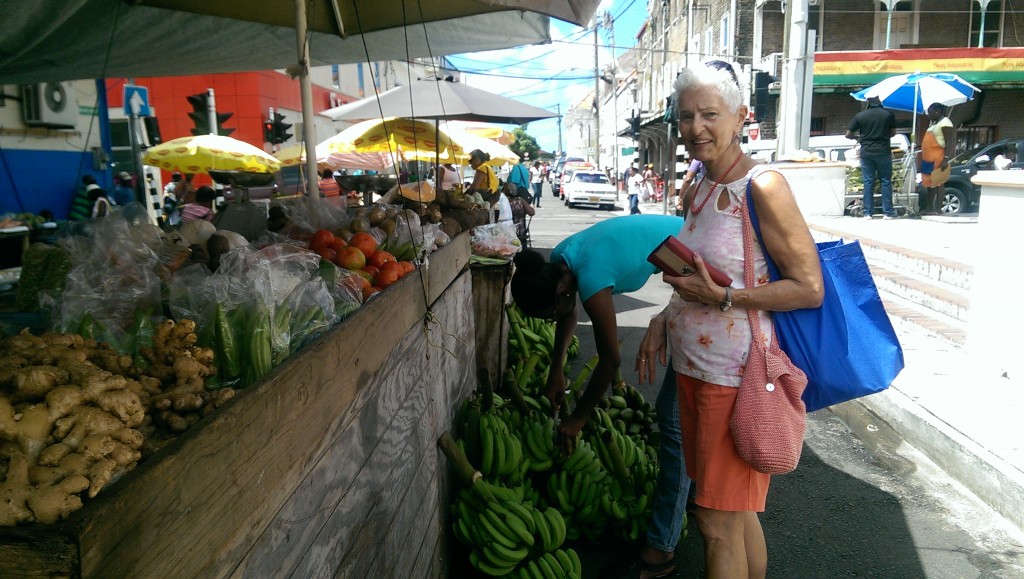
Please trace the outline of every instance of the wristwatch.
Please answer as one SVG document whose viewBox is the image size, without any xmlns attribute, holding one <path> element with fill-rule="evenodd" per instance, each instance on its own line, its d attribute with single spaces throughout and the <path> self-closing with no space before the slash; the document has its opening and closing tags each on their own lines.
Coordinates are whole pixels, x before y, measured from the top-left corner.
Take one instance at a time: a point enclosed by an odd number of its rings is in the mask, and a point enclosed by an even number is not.
<svg viewBox="0 0 1024 579">
<path fill-rule="evenodd" d="M 725 287 L 725 296 L 723 300 L 719 305 L 721 311 L 726 312 L 730 310 L 732 306 L 732 291 L 731 287 Z"/>
</svg>

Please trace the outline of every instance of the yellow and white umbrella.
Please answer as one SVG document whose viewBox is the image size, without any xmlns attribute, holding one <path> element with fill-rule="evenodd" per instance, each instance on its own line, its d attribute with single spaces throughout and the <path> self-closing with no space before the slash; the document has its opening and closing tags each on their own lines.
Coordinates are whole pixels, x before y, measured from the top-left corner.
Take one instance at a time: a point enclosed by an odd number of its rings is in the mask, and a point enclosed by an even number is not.
<svg viewBox="0 0 1024 579">
<path fill-rule="evenodd" d="M 198 173 L 212 170 L 229 171 L 240 171 L 262 173 L 273 173 L 279 170 L 280 166 L 279 160 L 262 150 L 248 143 L 229 137 L 217 135 L 197 135 L 177 138 L 152 147 L 147 150 L 143 160 L 146 165 L 155 166 L 170 171 L 178 171 L 184 173 Z"/>
<path fill-rule="evenodd" d="M 470 152 L 477 149 L 490 155 L 490 160 L 486 164 L 497 167 L 501 166 L 507 163 L 515 165 L 520 162 L 519 156 L 506 146 L 489 139 L 455 128 L 450 124 L 443 130 L 460 147 L 462 152 L 455 155 L 454 162 L 451 155 L 442 152 L 438 157 L 441 162 L 453 162 L 464 163 L 468 162 Z M 420 153 L 407 153 L 406 158 L 429 162 L 434 160 L 434 153 Z"/>
<path fill-rule="evenodd" d="M 384 153 L 393 154 L 401 150 L 408 159 L 412 155 L 430 154 L 450 152 L 454 154 L 462 153 L 461 147 L 444 131 L 439 129 L 431 122 L 402 118 L 389 117 L 382 119 L 372 119 L 358 123 L 344 130 L 337 135 L 320 143 L 317 147 L 317 156 L 320 157 L 321 151 L 327 154 L 372 153 Z"/>
<path fill-rule="evenodd" d="M 515 135 L 511 132 L 494 125 L 462 121 L 453 121 L 449 123 L 449 128 L 456 128 L 477 136 L 497 142 L 498 144 L 507 146 L 515 143 Z"/>
</svg>

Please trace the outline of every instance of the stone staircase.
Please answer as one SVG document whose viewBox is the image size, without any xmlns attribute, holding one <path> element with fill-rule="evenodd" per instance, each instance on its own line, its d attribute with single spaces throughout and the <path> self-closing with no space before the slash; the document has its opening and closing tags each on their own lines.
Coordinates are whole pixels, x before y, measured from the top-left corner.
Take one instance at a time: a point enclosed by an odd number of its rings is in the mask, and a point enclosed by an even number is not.
<svg viewBox="0 0 1024 579">
<path fill-rule="evenodd" d="M 969 300 L 972 269 L 970 265 L 926 254 L 862 236 L 858 236 L 861 245 L 884 303 L 894 325 L 905 323 L 915 324 L 959 347 L 964 347 L 969 311 Z M 852 241 L 849 234 L 818 224 L 811 224 L 810 229 L 818 242 L 842 238 Z"/>
</svg>

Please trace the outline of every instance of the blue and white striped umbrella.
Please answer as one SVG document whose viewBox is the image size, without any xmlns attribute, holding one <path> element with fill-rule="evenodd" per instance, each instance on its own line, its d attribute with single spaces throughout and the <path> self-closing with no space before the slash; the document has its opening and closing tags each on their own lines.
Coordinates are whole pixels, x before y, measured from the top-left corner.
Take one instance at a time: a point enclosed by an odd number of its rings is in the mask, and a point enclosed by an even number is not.
<svg viewBox="0 0 1024 579">
<path fill-rule="evenodd" d="M 874 85 L 850 94 L 857 100 L 864 101 L 873 96 L 879 97 L 883 106 L 889 109 L 919 113 L 924 113 L 930 105 L 936 102 L 948 106 L 964 103 L 972 99 L 979 89 L 955 74 L 947 73 L 915 73 L 890 77 Z"/>
</svg>

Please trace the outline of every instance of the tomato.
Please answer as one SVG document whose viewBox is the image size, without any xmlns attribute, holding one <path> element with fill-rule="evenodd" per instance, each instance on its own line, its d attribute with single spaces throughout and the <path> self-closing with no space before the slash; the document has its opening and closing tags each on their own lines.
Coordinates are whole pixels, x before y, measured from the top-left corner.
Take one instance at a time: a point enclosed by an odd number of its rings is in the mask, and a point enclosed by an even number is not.
<svg viewBox="0 0 1024 579">
<path fill-rule="evenodd" d="M 365 302 L 367 300 L 373 295 L 379 291 L 379 290 L 373 287 L 368 285 L 363 287 L 362 290 L 363 301 Z"/>
<path fill-rule="evenodd" d="M 360 270 L 365 266 L 365 257 L 359 249 L 348 245 L 337 253 L 335 263 L 340 266 L 353 271 Z"/>
<path fill-rule="evenodd" d="M 414 264 L 410 261 L 401 261 L 397 263 L 399 263 L 403 268 L 405 275 L 415 270 Z"/>
<path fill-rule="evenodd" d="M 392 262 L 397 261 L 395 257 L 391 253 L 381 250 L 377 250 L 367 262 L 375 266 L 380 267 L 385 263 L 390 261 Z"/>
<path fill-rule="evenodd" d="M 375 277 L 380 273 L 380 269 L 376 266 L 372 265 L 367 265 L 361 270 L 369 273 Z"/>
<path fill-rule="evenodd" d="M 336 257 L 336 251 L 328 247 L 323 247 L 315 250 L 321 257 L 323 259 L 329 261 L 333 263 Z"/>
<path fill-rule="evenodd" d="M 343 238 L 335 237 L 327 245 L 336 252 L 340 251 L 342 249 L 348 245 Z"/>
<path fill-rule="evenodd" d="M 310 249 L 316 251 L 324 247 L 328 247 L 329 242 L 334 239 L 334 234 L 328 230 L 322 229 L 317 231 L 316 231 L 310 241 Z"/>
<path fill-rule="evenodd" d="M 379 273 L 375 278 L 376 284 L 385 288 L 396 282 L 400 277 L 397 271 L 393 268 L 386 268 Z"/>
<path fill-rule="evenodd" d="M 387 275 L 393 274 L 396 280 L 404 276 L 405 272 L 402 266 L 397 261 L 393 261 L 389 262 L 385 262 L 380 269 L 382 275 L 389 274 Z"/>
<path fill-rule="evenodd" d="M 364 232 L 360 232 L 353 235 L 348 241 L 349 246 L 359 248 L 367 259 L 371 258 L 377 251 L 378 247 L 378 242 L 371 234 Z"/>
</svg>

